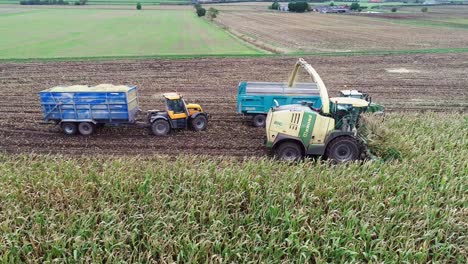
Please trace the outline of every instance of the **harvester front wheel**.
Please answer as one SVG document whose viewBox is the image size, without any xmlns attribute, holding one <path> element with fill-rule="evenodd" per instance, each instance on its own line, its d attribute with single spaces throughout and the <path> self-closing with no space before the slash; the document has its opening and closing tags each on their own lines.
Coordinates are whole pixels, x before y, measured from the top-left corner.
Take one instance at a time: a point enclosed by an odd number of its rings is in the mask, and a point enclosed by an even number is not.
<svg viewBox="0 0 468 264">
<path fill-rule="evenodd" d="M 169 134 L 170 130 L 171 129 L 169 124 L 166 120 L 160 119 L 154 121 L 151 126 L 152 133 L 157 136 L 165 136 Z"/>
<path fill-rule="evenodd" d="M 70 122 L 63 122 L 65 123 L 61 123 L 61 128 L 64 134 L 69 136 L 74 135 L 77 133 L 77 127 L 76 123 Z"/>
<path fill-rule="evenodd" d="M 201 131 L 206 129 L 208 120 L 207 120 L 206 116 L 202 115 L 199 115 L 197 116 L 191 120 L 191 125 L 193 130 L 196 131 Z"/>
<path fill-rule="evenodd" d="M 358 160 L 360 156 L 360 152 L 358 144 L 354 138 L 348 137 L 338 137 L 328 144 L 326 152 L 326 156 L 330 159 L 336 162 L 342 163 L 343 162 L 347 162 L 351 161 Z"/>
<path fill-rule="evenodd" d="M 256 127 L 265 127 L 266 120 L 266 116 L 262 114 L 257 114 L 259 115 L 255 115 L 253 119 L 253 126 Z"/>
<path fill-rule="evenodd" d="M 93 134 L 95 130 L 95 127 L 93 123 L 87 122 L 80 122 L 78 126 L 78 131 L 79 131 L 81 135 L 88 136 Z"/>
<path fill-rule="evenodd" d="M 301 146 L 297 143 L 293 142 L 282 142 L 284 143 L 280 143 L 280 145 L 275 148 L 274 153 L 275 158 L 285 161 L 297 161 L 301 160 L 304 156 Z"/>
</svg>

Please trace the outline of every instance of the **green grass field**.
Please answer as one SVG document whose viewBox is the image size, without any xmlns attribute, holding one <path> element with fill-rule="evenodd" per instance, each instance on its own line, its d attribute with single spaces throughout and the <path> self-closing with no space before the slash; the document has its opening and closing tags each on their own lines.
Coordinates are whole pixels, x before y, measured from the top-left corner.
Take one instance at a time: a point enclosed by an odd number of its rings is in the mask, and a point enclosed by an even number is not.
<svg viewBox="0 0 468 264">
<path fill-rule="evenodd" d="M 401 160 L 332 165 L 317 161 L 290 164 L 273 161 L 265 158 L 238 159 L 194 156 L 160 157 L 97 157 L 87 158 L 39 155 L 0 155 L 0 261 L 4 263 L 31 262 L 173 262 L 283 263 L 345 263 L 467 263 L 466 214 L 468 174 L 467 160 L 468 152 L 468 116 L 458 114 L 406 114 L 387 114 L 381 127 L 388 129 L 388 141 L 402 153 Z"/>
<path fill-rule="evenodd" d="M 138 2 L 145 4 L 187 4 L 191 2 L 187 0 L 88 0 L 88 5 L 134 5 Z M 0 0 L 0 4 L 19 4 L 20 0 Z M 73 3 L 77 0 L 68 0 L 68 1 L 71 5 Z M 67 2 L 67 0 L 66 0 L 63 1 Z"/>
<path fill-rule="evenodd" d="M 191 10 L 121 10 L 87 9 L 18 9 L 4 13 L 0 12 L 0 58 L 36 58 L 130 56 L 151 55 L 181 55 L 204 54 L 258 54 L 258 51 L 237 40 L 221 29 L 200 18 Z"/>
</svg>

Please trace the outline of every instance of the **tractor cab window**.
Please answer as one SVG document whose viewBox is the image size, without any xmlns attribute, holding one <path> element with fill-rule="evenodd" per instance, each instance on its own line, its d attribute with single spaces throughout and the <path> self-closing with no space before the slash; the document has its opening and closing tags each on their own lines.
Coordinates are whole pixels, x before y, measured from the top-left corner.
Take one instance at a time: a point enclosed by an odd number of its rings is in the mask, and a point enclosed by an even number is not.
<svg viewBox="0 0 468 264">
<path fill-rule="evenodd" d="M 175 114 L 180 113 L 185 113 L 186 111 L 184 103 L 182 99 L 178 99 L 176 100 L 167 100 L 167 103 L 168 111 L 173 111 Z"/>
</svg>

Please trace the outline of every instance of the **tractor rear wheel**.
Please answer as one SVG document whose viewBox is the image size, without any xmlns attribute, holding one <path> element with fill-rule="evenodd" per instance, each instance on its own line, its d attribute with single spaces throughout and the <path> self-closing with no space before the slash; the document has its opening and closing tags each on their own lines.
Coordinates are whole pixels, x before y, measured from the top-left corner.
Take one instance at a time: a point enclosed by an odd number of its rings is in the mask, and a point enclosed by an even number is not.
<svg viewBox="0 0 468 264">
<path fill-rule="evenodd" d="M 259 115 L 255 115 L 253 119 L 253 126 L 256 127 L 265 127 L 266 120 L 266 116 L 263 114 L 257 114 Z"/>
<path fill-rule="evenodd" d="M 338 137 L 330 142 L 327 147 L 326 154 L 327 157 L 335 162 L 341 163 L 346 162 L 358 160 L 360 156 L 360 149 L 358 144 L 356 140 L 350 137 Z"/>
<path fill-rule="evenodd" d="M 199 115 L 197 116 L 191 120 L 191 125 L 193 130 L 196 131 L 201 131 L 206 129 L 208 120 L 207 120 L 206 116 L 202 115 Z"/>
<path fill-rule="evenodd" d="M 275 148 L 274 153 L 275 158 L 285 161 L 297 161 L 301 160 L 304 156 L 301 146 L 297 143 L 293 142 L 282 142 L 284 143 L 280 143 L 280 145 Z"/>
<path fill-rule="evenodd" d="M 77 133 L 77 127 L 76 123 L 70 122 L 63 122 L 65 123 L 61 123 L 61 128 L 64 134 L 69 136 L 74 135 Z"/>
<path fill-rule="evenodd" d="M 95 127 L 93 123 L 87 122 L 80 122 L 78 126 L 78 131 L 79 131 L 81 135 L 88 136 L 93 134 L 95 130 Z"/>
<path fill-rule="evenodd" d="M 152 133 L 157 136 L 165 136 L 169 134 L 170 130 L 171 129 L 169 124 L 168 121 L 162 119 L 158 119 L 153 122 L 151 126 Z"/>
</svg>

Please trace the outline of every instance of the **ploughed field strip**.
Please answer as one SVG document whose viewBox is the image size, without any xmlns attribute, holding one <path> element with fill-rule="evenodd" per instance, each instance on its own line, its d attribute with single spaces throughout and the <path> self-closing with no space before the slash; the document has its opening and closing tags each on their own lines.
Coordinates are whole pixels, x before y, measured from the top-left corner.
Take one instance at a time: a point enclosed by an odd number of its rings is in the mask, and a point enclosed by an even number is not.
<svg viewBox="0 0 468 264">
<path fill-rule="evenodd" d="M 414 23 L 400 24 L 407 18 L 398 19 L 394 16 L 391 17 L 379 14 L 371 17 L 344 15 L 331 15 L 312 13 L 297 14 L 270 12 L 265 7 L 264 12 L 229 9 L 229 7 L 219 6 L 222 13 L 216 21 L 225 27 L 251 39 L 276 47 L 286 53 L 299 51 L 306 52 L 337 52 L 383 50 L 407 50 L 449 48 L 465 48 L 468 41 L 468 31 L 462 28 L 432 27 L 421 27 L 427 17 L 420 12 L 412 18 Z M 457 13 L 456 18 L 462 18 Z M 378 19 L 387 17 L 393 19 Z"/>
<path fill-rule="evenodd" d="M 265 149 L 263 145 L 264 129 L 250 126 L 248 120 L 236 114 L 236 102 L 237 86 L 240 81 L 265 81 L 276 82 L 287 81 L 291 66 L 298 59 L 294 57 L 274 58 L 215 58 L 180 60 L 142 60 L 99 62 L 64 62 L 10 63 L 0 64 L 0 85 L 3 96 L 0 100 L 0 151 L 11 153 L 58 153 L 78 155 L 107 154 L 145 155 L 152 154 L 199 154 L 241 156 L 265 156 Z M 386 56 L 306 57 L 320 73 L 332 96 L 344 89 L 357 89 L 370 94 L 374 101 L 384 104 L 387 111 L 466 111 L 468 98 L 466 86 L 467 79 L 468 53 L 448 54 Z M 154 137 L 147 129 L 135 128 L 101 128 L 91 137 L 67 137 L 61 133 L 58 127 L 42 124 L 42 113 L 38 92 L 44 89 L 59 85 L 87 84 L 94 85 L 102 83 L 134 85 L 139 87 L 140 109 L 147 110 L 164 107 L 160 97 L 163 92 L 172 91 L 182 93 L 189 102 L 198 103 L 212 116 L 206 131 L 195 133 L 191 131 L 179 131 L 168 137 Z M 303 73 L 303 81 L 308 80 Z"/>
</svg>

